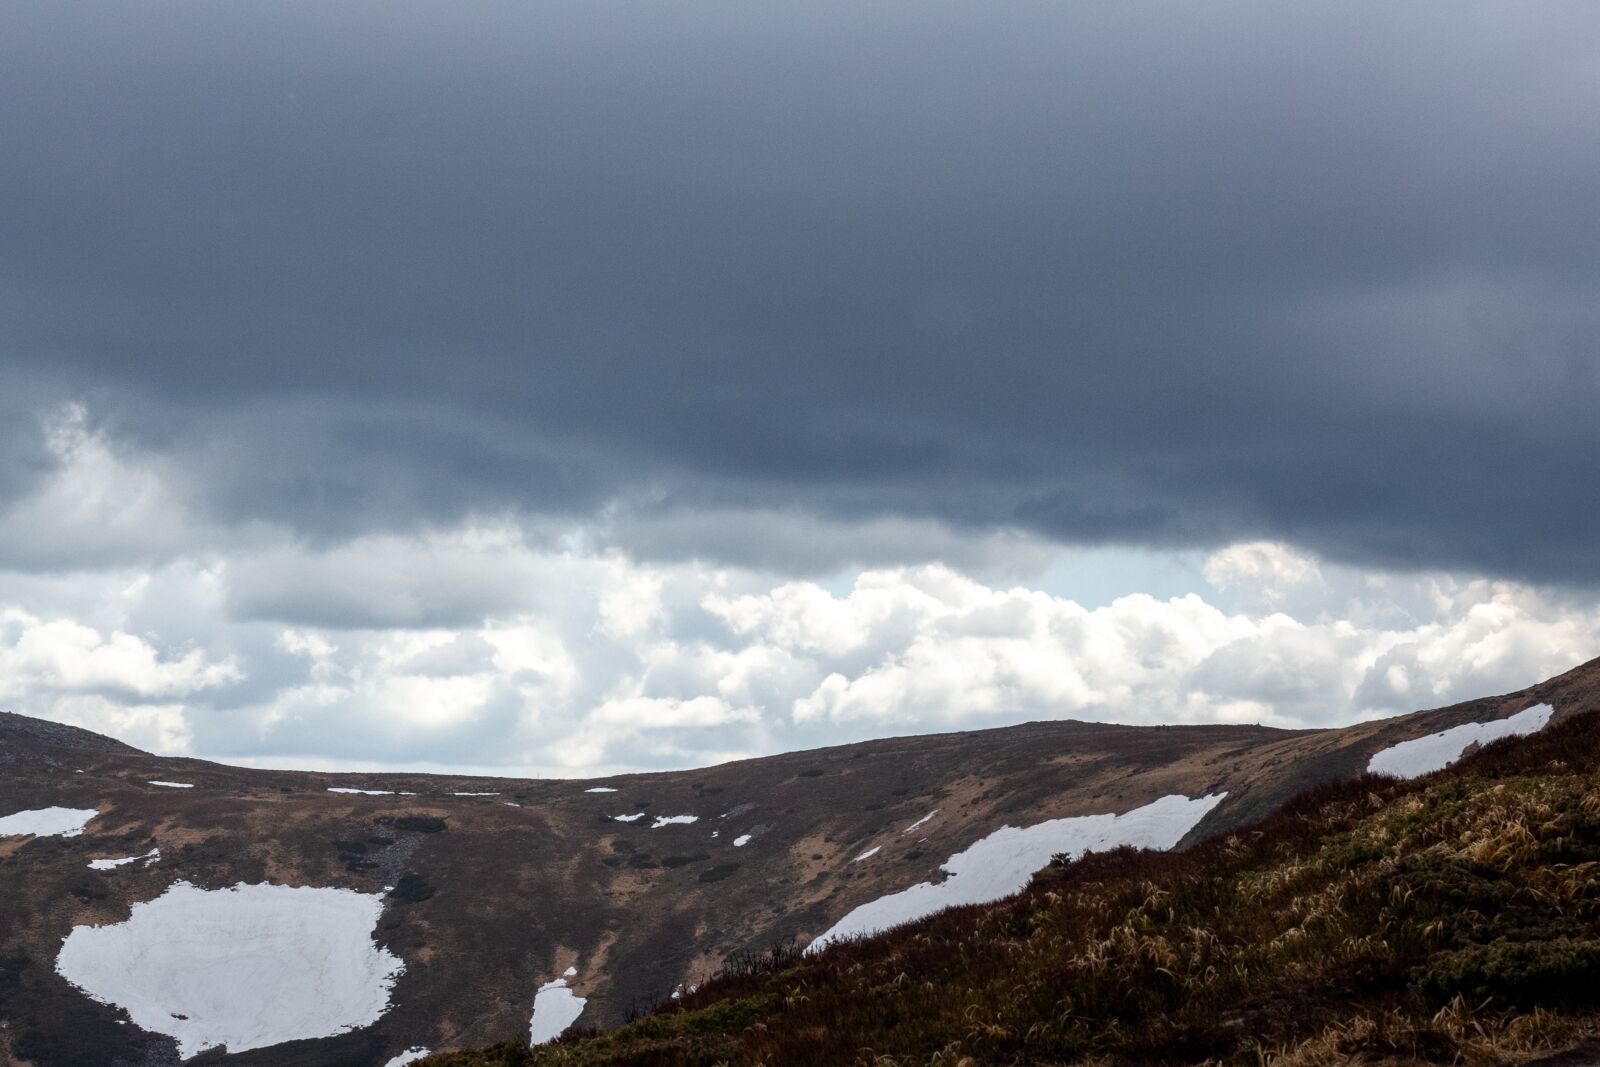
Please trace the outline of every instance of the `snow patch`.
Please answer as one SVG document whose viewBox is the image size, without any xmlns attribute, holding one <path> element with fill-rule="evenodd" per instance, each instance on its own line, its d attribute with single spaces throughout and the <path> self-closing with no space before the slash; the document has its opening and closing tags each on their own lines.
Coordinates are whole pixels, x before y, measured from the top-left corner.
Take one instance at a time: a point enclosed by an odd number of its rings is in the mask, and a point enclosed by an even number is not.
<svg viewBox="0 0 1600 1067">
<path fill-rule="evenodd" d="M 160 787 L 183 789 L 195 788 L 193 783 L 185 783 L 157 780 L 149 780 L 147 784 Z"/>
<path fill-rule="evenodd" d="M 1440 732 L 1393 745 L 1375 754 L 1368 763 L 1367 772 L 1405 779 L 1415 778 L 1442 769 L 1459 759 L 1470 746 L 1483 744 L 1509 736 L 1525 736 L 1539 731 L 1547 725 L 1554 710 L 1550 704 L 1539 703 L 1505 719 L 1460 725 Z"/>
<path fill-rule="evenodd" d="M 533 1012 L 530 1022 L 530 1045 L 539 1045 L 553 1040 L 573 1024 L 582 1013 L 586 999 L 575 995 L 567 985 L 566 977 L 561 977 L 545 984 L 536 993 Z"/>
<path fill-rule="evenodd" d="M 76 809 L 53 807 L 20 811 L 8 816 L 0 817 L 0 836 L 18 836 L 23 835 L 72 837 L 79 836 L 87 825 L 99 812 L 95 809 Z"/>
<path fill-rule="evenodd" d="M 691 824 L 698 821 L 698 816 L 690 815 L 680 815 L 676 816 L 657 816 L 650 829 L 658 829 L 669 825 L 682 824 Z"/>
<path fill-rule="evenodd" d="M 620 822 L 629 823 L 636 821 L 643 818 L 645 813 L 642 812 L 633 814 L 613 816 L 611 820 Z"/>
<path fill-rule="evenodd" d="M 1220 793 L 1192 799 L 1175 793 L 1121 815 L 1105 814 L 1052 820 L 1024 828 L 1004 826 L 945 861 L 941 868 L 950 876 L 941 883 L 924 882 L 859 906 L 813 941 L 805 951 L 810 954 L 839 939 L 871 934 L 913 921 L 953 906 L 994 902 L 1026 887 L 1032 875 L 1060 852 L 1075 858 L 1087 852 L 1108 850 L 1124 845 L 1157 849 L 1170 849 L 1228 794 Z"/>
<path fill-rule="evenodd" d="M 456 792 L 451 795 L 459 797 L 491 797 L 501 795 L 497 792 Z"/>
<path fill-rule="evenodd" d="M 735 838 L 733 842 L 733 847 L 742 847 L 750 841 L 753 835 L 748 834 L 744 834 Z"/>
<path fill-rule="evenodd" d="M 93 870 L 106 870 L 143 860 L 146 867 L 160 859 L 160 848 L 154 848 L 144 855 L 114 859 L 102 859 L 89 861 L 88 867 Z"/>
<path fill-rule="evenodd" d="M 97 1001 L 121 1007 L 138 1027 L 176 1038 L 182 1059 L 220 1045 L 235 1053 L 296 1040 L 331 1036 L 375 1022 L 388 1008 L 391 985 L 405 967 L 398 958 L 373 943 L 371 934 L 383 909 L 382 897 L 345 889 L 243 884 L 209 892 L 180 880 L 155 900 L 134 904 L 129 919 L 119 924 L 74 927 L 63 944 L 55 966 L 61 975 Z"/>
<path fill-rule="evenodd" d="M 327 791 L 331 793 L 342 794 L 377 796 L 382 795 L 396 795 L 394 791 L 386 790 L 375 790 L 344 787 L 327 787 Z"/>
<path fill-rule="evenodd" d="M 938 814 L 938 809 L 928 814 L 919 819 L 902 831 L 902 834 L 908 834 L 915 830 L 926 823 Z"/>
<path fill-rule="evenodd" d="M 868 859 L 880 852 L 881 846 L 875 846 L 859 854 L 852 862 L 859 862 Z"/>
<path fill-rule="evenodd" d="M 614 793 L 618 791 L 617 789 L 609 787 L 595 787 L 584 790 L 585 793 L 599 794 L 600 793 Z"/>
<path fill-rule="evenodd" d="M 577 970 L 575 966 L 569 966 L 563 973 L 563 977 L 572 977 L 577 975 Z"/>
<path fill-rule="evenodd" d="M 384 1067 L 401 1067 L 423 1058 L 430 1054 L 430 1049 L 423 1047 L 413 1047 L 403 1051 L 387 1061 Z"/>
</svg>

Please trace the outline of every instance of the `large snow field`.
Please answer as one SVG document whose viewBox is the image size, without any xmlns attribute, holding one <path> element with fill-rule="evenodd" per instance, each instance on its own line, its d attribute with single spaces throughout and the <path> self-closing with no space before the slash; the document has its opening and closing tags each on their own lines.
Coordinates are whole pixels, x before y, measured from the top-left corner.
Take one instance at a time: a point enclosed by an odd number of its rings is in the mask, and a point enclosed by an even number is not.
<svg viewBox="0 0 1600 1067">
<path fill-rule="evenodd" d="M 405 967 L 397 957 L 374 944 L 370 936 L 383 908 L 381 897 L 343 889 L 244 884 L 211 892 L 180 881 L 155 900 L 134 904 L 129 920 L 114 925 L 75 927 L 64 942 L 56 964 L 59 973 L 94 999 L 123 1008 L 136 1026 L 176 1038 L 183 1059 L 220 1044 L 237 1053 L 293 1040 L 331 1036 L 375 1022 L 388 1009 L 390 986 Z"/>
<path fill-rule="evenodd" d="M 99 813 L 96 809 L 75 809 L 60 807 L 48 807 L 41 809 L 25 810 L 0 818 L 0 836 L 17 836 L 21 835 L 74 837 L 81 834 L 89 821 Z"/>
<path fill-rule="evenodd" d="M 568 986 L 565 976 L 544 984 L 535 995 L 534 1009 L 530 1022 L 530 1045 L 538 1045 L 553 1040 L 574 1023 L 581 1014 L 587 999 L 576 996 Z M 565 975 L 576 973 L 570 967 Z"/>
<path fill-rule="evenodd" d="M 1156 849 L 1170 849 L 1228 794 L 1220 793 L 1195 799 L 1173 794 L 1121 815 L 1106 814 L 1057 819 L 1022 828 L 1004 826 L 948 859 L 941 867 L 950 876 L 941 883 L 925 882 L 858 906 L 812 942 L 805 951 L 814 953 L 835 940 L 875 933 L 934 914 L 949 907 L 995 901 L 1018 892 L 1027 885 L 1032 875 L 1060 852 L 1075 858 L 1088 852 L 1109 850 L 1123 845 Z"/>
<path fill-rule="evenodd" d="M 1511 736 L 1525 736 L 1539 731 L 1547 725 L 1554 710 L 1549 704 L 1539 703 L 1505 719 L 1463 724 L 1440 732 L 1393 745 L 1375 754 L 1366 768 L 1369 772 L 1405 779 L 1414 778 L 1442 769 L 1459 759 L 1469 747 Z"/>
</svg>

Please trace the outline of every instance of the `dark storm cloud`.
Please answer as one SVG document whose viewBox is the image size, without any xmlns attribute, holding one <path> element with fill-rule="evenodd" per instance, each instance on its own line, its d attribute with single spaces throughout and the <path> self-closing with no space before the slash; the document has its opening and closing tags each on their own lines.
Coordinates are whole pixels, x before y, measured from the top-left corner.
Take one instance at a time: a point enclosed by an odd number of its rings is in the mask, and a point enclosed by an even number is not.
<svg viewBox="0 0 1600 1067">
<path fill-rule="evenodd" d="M 1360 561 L 1473 567 L 1561 581 L 1599 579 L 1599 264 L 1598 15 L 1587 5 L 1310 5 L 578 4 L 7 5 L 0 15 L 0 385 L 72 398 L 190 468 L 216 515 L 289 521 L 310 537 L 442 521 L 471 510 L 588 515 L 603 507 L 804 509 L 829 517 L 937 518 L 963 527 L 1026 527 L 1059 539 L 1180 544 L 1268 534 Z M 0 488 L 27 478 L 10 446 Z"/>
</svg>

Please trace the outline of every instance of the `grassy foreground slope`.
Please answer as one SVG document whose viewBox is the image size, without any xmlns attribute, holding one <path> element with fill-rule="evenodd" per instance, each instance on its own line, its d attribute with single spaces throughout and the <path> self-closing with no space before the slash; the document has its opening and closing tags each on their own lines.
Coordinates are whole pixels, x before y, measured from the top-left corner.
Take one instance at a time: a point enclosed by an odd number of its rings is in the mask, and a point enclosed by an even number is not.
<svg viewBox="0 0 1600 1067">
<path fill-rule="evenodd" d="M 1593 1033 L 1600 1002 L 1600 715 L 1582 715 L 1526 739 L 1498 742 L 1434 776 L 1408 783 L 1369 777 L 1316 788 L 1261 825 L 1178 853 L 1114 852 L 1047 869 L 1023 894 L 994 905 L 956 909 L 875 938 L 835 946 L 812 958 L 783 953 L 730 972 L 655 1013 L 606 1034 L 573 1035 L 533 1051 L 514 1044 L 429 1057 L 431 1067 L 634 1064 L 1146 1064 L 1518 1063 L 1574 1045 Z"/>
</svg>

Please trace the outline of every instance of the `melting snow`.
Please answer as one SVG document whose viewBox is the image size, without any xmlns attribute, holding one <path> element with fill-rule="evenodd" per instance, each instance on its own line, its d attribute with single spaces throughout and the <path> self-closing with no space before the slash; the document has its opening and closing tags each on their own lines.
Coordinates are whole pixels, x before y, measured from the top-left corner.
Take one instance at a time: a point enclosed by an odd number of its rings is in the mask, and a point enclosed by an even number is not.
<svg viewBox="0 0 1600 1067">
<path fill-rule="evenodd" d="M 908 834 L 924 824 L 938 814 L 938 809 L 928 814 L 919 819 L 902 831 L 902 834 Z"/>
<path fill-rule="evenodd" d="M 875 846 L 857 856 L 852 862 L 860 862 L 870 858 L 880 851 L 881 846 Z"/>
<path fill-rule="evenodd" d="M 497 792 L 456 792 L 451 795 L 459 797 L 491 797 L 501 795 Z"/>
<path fill-rule="evenodd" d="M 691 824 L 698 821 L 698 817 L 693 815 L 679 815 L 677 816 L 656 816 L 651 828 L 657 829 L 676 824 Z"/>
<path fill-rule="evenodd" d="M 193 783 L 184 783 L 168 781 L 155 780 L 151 780 L 146 784 L 162 787 L 184 789 L 194 788 Z"/>
<path fill-rule="evenodd" d="M 394 791 L 386 790 L 375 790 L 344 787 L 327 787 L 327 791 L 332 793 L 345 794 L 372 795 L 372 796 L 383 795 L 396 795 Z"/>
<path fill-rule="evenodd" d="M 40 837 L 52 836 L 73 837 L 80 835 L 89 821 L 99 813 L 96 809 L 73 809 L 61 807 L 50 807 L 42 809 L 25 810 L 0 818 L 0 836 L 34 835 Z"/>
<path fill-rule="evenodd" d="M 617 789 L 609 787 L 595 787 L 584 790 L 585 793 L 614 793 L 618 791 Z"/>
<path fill-rule="evenodd" d="M 567 986 L 566 977 L 561 977 L 545 984 L 536 993 L 533 1014 L 530 1021 L 530 1045 L 539 1045 L 553 1040 L 575 1022 L 583 1010 L 586 999 L 575 995 Z"/>
<path fill-rule="evenodd" d="M 572 977 L 577 975 L 577 970 L 575 966 L 569 966 L 563 973 L 563 977 Z"/>
<path fill-rule="evenodd" d="M 735 838 L 733 842 L 734 847 L 742 847 L 750 841 L 752 835 L 748 834 L 744 834 Z"/>
<path fill-rule="evenodd" d="M 1369 762 L 1367 770 L 1372 773 L 1407 779 L 1421 776 L 1443 768 L 1459 759 L 1470 745 L 1483 744 L 1509 736 L 1525 736 L 1539 731 L 1547 724 L 1554 710 L 1549 704 L 1539 703 L 1505 719 L 1479 723 L 1468 723 L 1433 734 L 1393 745 L 1375 754 Z"/>
<path fill-rule="evenodd" d="M 642 812 L 629 815 L 620 815 L 611 817 L 614 821 L 629 823 L 636 821 L 643 818 L 645 813 Z"/>
<path fill-rule="evenodd" d="M 146 867 L 160 859 L 160 848 L 154 848 L 144 855 L 114 859 L 102 859 L 90 861 L 88 867 L 94 870 L 107 870 L 142 860 Z"/>
<path fill-rule="evenodd" d="M 387 1061 L 384 1067 L 402 1067 L 429 1055 L 430 1049 L 422 1047 L 413 1047 L 403 1051 Z"/>
<path fill-rule="evenodd" d="M 950 875 L 943 883 L 924 882 L 857 907 L 807 946 L 806 952 L 815 952 L 834 940 L 873 933 L 925 917 L 953 906 L 992 902 L 1022 890 L 1035 872 L 1061 852 L 1075 858 L 1087 852 L 1108 850 L 1124 845 L 1160 849 L 1171 848 L 1227 795 L 1223 793 L 1193 799 L 1173 794 L 1121 815 L 1104 814 L 1052 820 L 1024 828 L 1004 826 L 948 859 L 941 867 Z"/>
<path fill-rule="evenodd" d="M 244 884 L 209 892 L 180 881 L 155 900 L 134 904 L 130 918 L 121 924 L 75 927 L 65 940 L 55 966 L 59 973 L 94 999 L 123 1008 L 136 1026 L 176 1038 L 183 1059 L 221 1044 L 234 1053 L 295 1040 L 330 1036 L 375 1022 L 387 1009 L 392 982 L 404 969 L 403 962 L 370 939 L 382 909 L 382 897 L 343 889 Z"/>
</svg>

